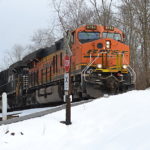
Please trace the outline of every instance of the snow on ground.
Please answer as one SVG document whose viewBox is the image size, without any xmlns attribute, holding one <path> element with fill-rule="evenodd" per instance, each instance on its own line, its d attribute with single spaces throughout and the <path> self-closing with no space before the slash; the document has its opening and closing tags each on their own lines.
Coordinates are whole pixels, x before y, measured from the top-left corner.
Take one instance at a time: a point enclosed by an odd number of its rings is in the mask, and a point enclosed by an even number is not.
<svg viewBox="0 0 150 150">
<path fill-rule="evenodd" d="M 78 106 L 72 108 L 72 125 L 69 126 L 59 123 L 65 119 L 65 110 L 60 111 L 56 113 L 51 114 L 41 117 L 28 120 L 13 124 L 2 126 L 0 126 L 0 150 L 42 150 L 40 149 L 47 150 L 150 150 L 150 89 L 143 91 L 132 91 L 127 93 L 114 96 L 110 96 L 109 98 L 101 98 L 89 103 Z"/>
</svg>

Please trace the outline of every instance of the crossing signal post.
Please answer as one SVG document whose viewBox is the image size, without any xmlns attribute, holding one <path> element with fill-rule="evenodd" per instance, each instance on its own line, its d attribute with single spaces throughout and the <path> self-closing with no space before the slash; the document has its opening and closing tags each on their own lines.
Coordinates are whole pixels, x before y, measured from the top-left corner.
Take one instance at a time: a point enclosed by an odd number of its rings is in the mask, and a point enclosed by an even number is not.
<svg viewBox="0 0 150 150">
<path fill-rule="evenodd" d="M 70 125 L 71 123 L 71 98 L 72 100 L 71 92 L 71 88 L 70 84 L 71 82 L 70 67 L 71 60 L 69 56 L 67 55 L 66 54 L 64 61 L 65 74 L 64 75 L 64 100 L 66 103 L 66 122 L 65 120 L 66 125 Z"/>
<path fill-rule="evenodd" d="M 68 30 L 69 31 L 65 31 L 64 36 L 64 44 L 63 48 L 65 52 L 66 56 L 65 54 L 64 61 L 64 67 L 65 71 L 64 78 L 64 100 L 66 103 L 66 121 L 62 123 L 64 123 L 67 125 L 70 125 L 71 123 L 71 102 L 72 98 L 71 93 L 71 70 L 70 72 L 71 68 L 71 55 L 72 57 L 71 43 L 72 35 L 70 31 Z"/>
</svg>

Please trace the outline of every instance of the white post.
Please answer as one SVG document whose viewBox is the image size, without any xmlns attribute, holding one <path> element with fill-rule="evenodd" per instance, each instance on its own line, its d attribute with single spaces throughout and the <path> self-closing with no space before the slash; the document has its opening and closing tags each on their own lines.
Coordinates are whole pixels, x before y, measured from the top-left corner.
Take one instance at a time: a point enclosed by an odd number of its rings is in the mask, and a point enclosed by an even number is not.
<svg viewBox="0 0 150 150">
<path fill-rule="evenodd" d="M 7 94 L 4 92 L 2 95 L 2 118 L 3 122 L 5 120 L 7 120 Z"/>
</svg>

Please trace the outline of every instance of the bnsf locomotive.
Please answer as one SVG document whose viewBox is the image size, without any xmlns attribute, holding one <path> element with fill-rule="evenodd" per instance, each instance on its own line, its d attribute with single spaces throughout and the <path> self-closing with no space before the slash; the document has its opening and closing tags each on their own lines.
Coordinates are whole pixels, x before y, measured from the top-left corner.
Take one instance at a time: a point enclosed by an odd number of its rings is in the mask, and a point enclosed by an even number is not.
<svg viewBox="0 0 150 150">
<path fill-rule="evenodd" d="M 112 93 L 116 93 L 120 91 L 123 91 L 134 85 L 134 74 L 132 70 L 129 65 L 130 57 L 130 53 L 129 46 L 124 43 L 124 36 L 123 32 L 116 28 L 110 26 L 90 25 L 84 25 L 71 32 L 70 33 L 70 38 L 69 45 L 71 49 L 72 54 L 71 59 L 71 67 L 70 71 L 71 81 L 71 92 L 73 96 L 73 99 L 87 98 L 91 97 L 95 98 L 101 95 L 102 92 Z M 64 58 L 67 52 L 64 50 L 65 40 L 61 39 L 50 47 L 40 49 L 30 54 L 23 58 L 23 60 L 16 63 L 12 65 L 7 70 L 0 72 L 0 93 L 7 92 L 8 96 L 8 101 L 10 109 L 11 108 L 29 105 L 40 104 L 44 104 L 63 101 L 64 89 Z"/>
</svg>

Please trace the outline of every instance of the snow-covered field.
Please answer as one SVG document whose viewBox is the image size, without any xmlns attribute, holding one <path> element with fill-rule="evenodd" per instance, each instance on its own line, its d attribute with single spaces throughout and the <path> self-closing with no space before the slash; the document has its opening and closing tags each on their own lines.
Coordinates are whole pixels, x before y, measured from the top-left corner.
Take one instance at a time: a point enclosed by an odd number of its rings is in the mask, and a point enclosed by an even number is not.
<svg viewBox="0 0 150 150">
<path fill-rule="evenodd" d="M 132 91 L 127 93 L 114 96 L 110 96 L 109 98 L 104 98 L 98 99 L 90 103 L 88 103 L 78 106 L 72 108 L 72 125 L 67 126 L 59 122 L 65 120 L 65 110 L 55 113 L 38 118 L 32 119 L 25 121 L 13 124 L 2 126 L 0 126 L 0 150 L 65 150 L 150 150 L 150 89 L 143 91 Z"/>
</svg>

